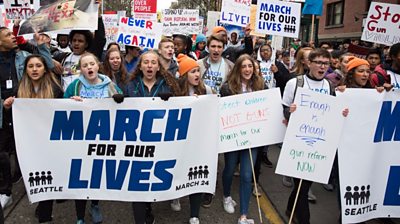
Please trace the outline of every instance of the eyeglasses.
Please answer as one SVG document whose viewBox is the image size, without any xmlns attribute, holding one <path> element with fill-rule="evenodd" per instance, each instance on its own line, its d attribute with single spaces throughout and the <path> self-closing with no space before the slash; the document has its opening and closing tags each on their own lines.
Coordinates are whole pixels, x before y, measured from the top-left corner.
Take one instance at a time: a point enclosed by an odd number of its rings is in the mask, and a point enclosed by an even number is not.
<svg viewBox="0 0 400 224">
<path fill-rule="evenodd" d="M 325 65 L 324 66 L 326 67 L 330 65 L 330 62 L 315 61 L 310 61 L 312 62 L 319 66 Z"/>
<path fill-rule="evenodd" d="M 271 52 L 271 50 L 269 49 L 261 49 L 260 52 Z"/>
</svg>

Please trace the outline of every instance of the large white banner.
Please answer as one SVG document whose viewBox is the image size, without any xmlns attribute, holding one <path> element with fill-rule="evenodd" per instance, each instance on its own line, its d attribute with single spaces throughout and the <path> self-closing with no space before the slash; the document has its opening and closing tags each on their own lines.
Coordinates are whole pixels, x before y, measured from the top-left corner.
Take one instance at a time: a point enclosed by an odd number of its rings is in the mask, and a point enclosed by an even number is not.
<svg viewBox="0 0 400 224">
<path fill-rule="evenodd" d="M 127 98 L 122 104 L 117 104 L 111 99 L 84 99 L 82 103 L 67 99 L 50 100 L 36 99 L 16 99 L 13 107 L 14 129 L 18 156 L 28 197 L 31 202 L 35 202 L 50 199 L 87 199 L 133 201 L 157 201 L 174 199 L 197 192 L 213 193 L 215 188 L 217 169 L 218 130 L 216 118 L 218 114 L 218 98 L 214 95 L 195 97 L 171 97 L 167 102 L 157 98 Z"/>
<path fill-rule="evenodd" d="M 163 9 L 162 12 L 162 17 L 161 21 L 163 24 L 163 35 L 170 36 L 174 34 L 182 34 L 186 35 L 193 34 L 198 34 L 202 32 L 199 28 L 199 10 L 179 9 Z"/>
<path fill-rule="evenodd" d="M 161 40 L 162 34 L 162 25 L 154 21 L 142 19 L 138 19 L 130 17 L 121 17 L 119 23 L 117 38 L 117 43 L 120 44 L 135 46 L 152 49 L 158 48 L 158 45 Z"/>
<path fill-rule="evenodd" d="M 344 108 L 335 97 L 323 94 L 302 88 L 298 88 L 294 102 L 297 106 L 296 111 L 291 115 L 284 141 L 277 165 L 276 173 L 317 182 L 324 183 L 328 182 L 336 152 L 339 142 L 344 121 L 342 113 Z"/>
<path fill-rule="evenodd" d="M 400 42 L 400 25 L 399 27 L 400 19 L 400 5 L 396 4 L 392 4 L 377 2 L 372 2 L 370 7 L 362 35 L 361 40 L 382 44 L 390 46 Z"/>
<path fill-rule="evenodd" d="M 275 0 L 258 0 L 257 5 L 257 9 L 255 27 L 255 32 L 260 34 L 264 34 L 275 35 L 294 38 L 298 38 L 301 20 L 301 4 L 281 1 Z"/>
<path fill-rule="evenodd" d="M 343 223 L 357 223 L 379 217 L 400 217 L 400 100 L 400 91 L 379 93 L 375 90 L 347 89 L 343 94 L 337 96 L 349 106 L 349 115 L 346 119 L 346 121 L 338 151 L 340 179 L 340 188 L 342 204 L 342 215 Z"/>
<path fill-rule="evenodd" d="M 219 153 L 227 152 L 254 147 L 279 143 L 283 141 L 286 128 L 282 122 L 284 118 L 283 117 L 280 91 L 278 87 L 270 90 L 266 90 L 249 93 L 230 96 L 220 98 L 219 107 L 220 112 L 218 122 L 219 120 Z"/>
<path fill-rule="evenodd" d="M 235 26 L 245 27 L 250 21 L 250 16 L 251 0 L 243 0 L 239 1 L 235 0 L 223 0 L 222 5 L 220 17 L 220 22 L 226 24 L 237 25 Z"/>
</svg>

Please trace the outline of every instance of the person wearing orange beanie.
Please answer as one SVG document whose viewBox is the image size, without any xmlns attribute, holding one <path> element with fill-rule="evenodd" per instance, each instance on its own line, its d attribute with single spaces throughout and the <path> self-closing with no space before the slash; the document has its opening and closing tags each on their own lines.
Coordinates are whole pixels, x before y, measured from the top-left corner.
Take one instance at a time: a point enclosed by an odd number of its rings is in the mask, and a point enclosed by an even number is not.
<svg viewBox="0 0 400 224">
<path fill-rule="evenodd" d="M 353 56 L 349 58 L 349 61 L 347 65 L 347 71 L 348 71 L 347 75 L 345 79 L 345 84 L 347 88 L 366 88 L 370 87 L 368 81 L 369 81 L 370 73 L 370 65 L 367 60 L 361 59 Z"/>
<path fill-rule="evenodd" d="M 199 67 L 198 63 L 193 59 L 189 57 L 188 56 L 183 54 L 179 54 L 177 58 L 177 61 L 179 65 L 179 70 L 178 68 L 179 75 L 180 77 L 184 75 L 189 71 L 194 68 Z"/>
<path fill-rule="evenodd" d="M 362 65 L 367 65 L 369 67 L 370 65 L 367 60 L 362 59 L 354 56 L 350 56 L 348 60 L 349 60 L 347 66 L 347 71 L 350 71 L 352 69 Z"/>
</svg>

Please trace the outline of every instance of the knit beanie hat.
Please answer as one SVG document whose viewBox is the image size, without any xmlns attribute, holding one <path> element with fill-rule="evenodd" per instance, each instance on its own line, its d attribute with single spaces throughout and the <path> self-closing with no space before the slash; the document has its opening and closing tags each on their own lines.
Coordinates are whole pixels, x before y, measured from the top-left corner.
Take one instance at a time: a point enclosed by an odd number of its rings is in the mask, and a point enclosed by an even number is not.
<svg viewBox="0 0 400 224">
<path fill-rule="evenodd" d="M 366 60 L 358 58 L 354 56 L 350 56 L 352 57 L 349 57 L 349 61 L 347 65 L 347 71 L 350 71 L 352 69 L 362 65 L 366 65 L 370 66 L 369 62 Z"/>
<path fill-rule="evenodd" d="M 207 40 L 205 36 L 206 35 L 200 34 L 199 33 L 196 37 L 196 44 L 202 42 L 207 42 Z"/>
<path fill-rule="evenodd" d="M 177 58 L 177 59 L 179 66 L 179 72 L 180 76 L 182 76 L 186 74 L 189 71 L 194 68 L 199 67 L 198 63 L 196 61 L 189 57 L 183 54 L 179 54 Z"/>
<path fill-rule="evenodd" d="M 227 33 L 226 29 L 223 27 L 221 26 L 217 26 L 212 29 L 212 34 L 216 34 L 221 31 L 223 31 Z"/>
</svg>

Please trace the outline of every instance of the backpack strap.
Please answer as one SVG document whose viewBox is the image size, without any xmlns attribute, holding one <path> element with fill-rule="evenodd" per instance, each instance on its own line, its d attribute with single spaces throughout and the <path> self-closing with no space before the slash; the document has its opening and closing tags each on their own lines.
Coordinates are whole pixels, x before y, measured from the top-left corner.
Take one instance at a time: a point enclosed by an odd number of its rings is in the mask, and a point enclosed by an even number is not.
<svg viewBox="0 0 400 224">
<path fill-rule="evenodd" d="M 78 78 L 77 81 L 75 84 L 74 92 L 74 96 L 80 96 L 80 90 L 82 86 L 82 84 L 80 80 Z"/>
<path fill-rule="evenodd" d="M 293 97 L 293 101 L 294 103 L 294 99 L 297 92 L 297 88 L 299 87 L 303 87 L 304 85 L 304 75 L 299 75 L 297 76 L 296 77 L 296 84 Z"/>
</svg>

